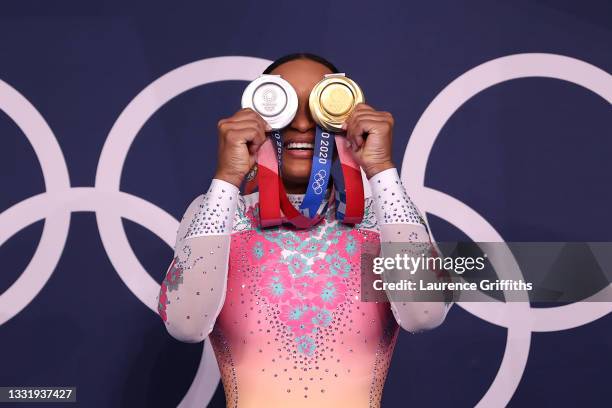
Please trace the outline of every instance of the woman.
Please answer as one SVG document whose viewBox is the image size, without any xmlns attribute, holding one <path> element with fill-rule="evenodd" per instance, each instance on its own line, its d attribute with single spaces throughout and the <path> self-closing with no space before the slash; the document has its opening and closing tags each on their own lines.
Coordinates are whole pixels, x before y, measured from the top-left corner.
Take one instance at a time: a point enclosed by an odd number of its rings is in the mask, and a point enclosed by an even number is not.
<svg viewBox="0 0 612 408">
<path fill-rule="evenodd" d="M 411 332 L 431 329 L 443 322 L 450 305 L 443 302 L 361 302 L 360 258 L 362 249 L 373 243 L 379 249 L 381 241 L 408 242 L 429 242 L 429 236 L 420 216 L 405 192 L 391 157 L 393 118 L 388 112 L 380 112 L 365 104 L 359 104 L 345 124 L 346 139 L 356 160 L 366 174 L 372 193 L 366 200 L 364 220 L 354 227 L 334 220 L 334 207 L 330 206 L 323 220 L 305 231 L 287 225 L 266 229 L 258 228 L 258 193 L 240 196 L 239 186 L 256 161 L 257 151 L 266 139 L 267 123 L 251 109 L 243 109 L 218 123 L 219 143 L 217 171 L 207 193 L 196 198 L 186 211 L 178 232 L 174 259 L 161 286 L 158 311 L 172 337 L 187 342 L 199 342 L 210 336 L 220 368 L 228 407 L 378 407 L 399 326 Z M 303 198 L 310 174 L 316 125 L 309 112 L 308 99 L 311 89 L 326 74 L 339 72 L 330 62 L 310 54 L 295 54 L 277 60 L 264 73 L 279 74 L 294 87 L 300 103 L 295 118 L 283 132 L 282 179 L 291 202 L 297 207 Z"/>
</svg>

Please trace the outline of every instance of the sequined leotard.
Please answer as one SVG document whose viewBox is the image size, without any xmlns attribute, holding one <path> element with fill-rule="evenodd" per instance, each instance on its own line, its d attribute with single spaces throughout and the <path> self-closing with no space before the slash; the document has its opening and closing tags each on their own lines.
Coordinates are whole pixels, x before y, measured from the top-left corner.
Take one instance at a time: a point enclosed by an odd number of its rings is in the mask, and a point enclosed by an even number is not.
<svg viewBox="0 0 612 408">
<path fill-rule="evenodd" d="M 262 230 L 257 227 L 258 206 L 257 193 L 241 197 L 236 186 L 214 179 L 207 193 L 195 199 L 184 215 L 178 232 L 174 259 L 161 286 L 158 310 L 170 334 L 181 341 L 199 342 L 210 336 L 222 376 L 228 407 L 250 408 L 255 407 L 379 407 L 383 387 L 399 327 L 414 332 L 433 328 L 443 321 L 450 306 L 442 302 L 375 303 L 361 301 L 360 259 L 363 249 L 377 252 L 381 241 L 429 241 L 427 231 L 418 212 L 409 199 L 394 168 L 377 174 L 369 180 L 371 195 L 366 198 L 365 215 L 361 224 L 351 227 L 334 220 L 334 208 L 329 209 L 324 220 L 309 230 L 299 230 L 286 226 Z M 304 195 L 290 195 L 290 199 L 297 207 Z"/>
</svg>

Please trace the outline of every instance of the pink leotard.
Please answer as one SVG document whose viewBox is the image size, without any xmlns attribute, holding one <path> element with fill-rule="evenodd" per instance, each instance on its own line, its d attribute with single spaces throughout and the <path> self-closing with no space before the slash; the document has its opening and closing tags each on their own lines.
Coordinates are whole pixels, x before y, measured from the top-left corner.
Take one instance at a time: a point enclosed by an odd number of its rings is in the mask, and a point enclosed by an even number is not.
<svg viewBox="0 0 612 408">
<path fill-rule="evenodd" d="M 353 228 L 334 219 L 334 208 L 329 209 L 324 220 L 311 229 L 301 230 L 286 226 L 262 230 L 257 227 L 258 193 L 242 196 L 234 185 L 214 179 L 207 193 L 195 199 L 186 212 L 178 231 L 174 259 L 161 286 L 158 310 L 170 334 L 183 342 L 201 342 L 209 335 L 219 365 L 228 407 L 379 407 L 382 391 L 399 327 L 415 332 L 437 327 L 444 319 L 451 305 L 443 302 L 361 302 L 361 257 L 364 250 L 378 256 L 381 241 L 399 242 L 428 241 L 429 237 L 421 217 L 407 195 L 395 169 L 388 169 L 369 179 L 370 194 L 366 199 L 364 220 Z M 290 195 L 290 199 L 297 207 L 304 195 Z"/>
</svg>

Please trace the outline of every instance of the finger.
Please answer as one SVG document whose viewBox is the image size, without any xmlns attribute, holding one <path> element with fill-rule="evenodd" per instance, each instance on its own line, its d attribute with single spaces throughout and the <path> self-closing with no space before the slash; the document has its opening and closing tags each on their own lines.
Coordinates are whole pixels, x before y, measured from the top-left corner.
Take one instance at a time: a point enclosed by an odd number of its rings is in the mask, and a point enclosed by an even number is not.
<svg viewBox="0 0 612 408">
<path fill-rule="evenodd" d="M 363 145 L 365 141 L 363 135 L 363 133 L 359 133 L 359 131 L 356 131 L 353 136 L 352 140 L 353 140 L 354 149 L 355 151 L 360 149 Z"/>
<path fill-rule="evenodd" d="M 227 132 L 227 139 L 235 143 L 244 144 L 249 144 L 255 141 L 261 140 L 261 138 L 265 138 L 265 136 L 258 128 L 254 127 L 247 127 L 239 129 L 232 129 Z"/>
<path fill-rule="evenodd" d="M 263 144 L 266 140 L 265 134 L 261 132 L 255 128 L 244 128 L 242 129 L 233 129 L 228 132 L 228 138 L 234 142 L 245 146 L 251 156 L 255 154 Z"/>
<path fill-rule="evenodd" d="M 381 135 L 385 135 L 390 137 L 392 133 L 392 125 L 387 121 L 365 119 L 361 119 L 356 121 L 350 129 L 353 138 L 358 147 L 362 147 L 365 142 L 364 136 L 376 133 Z"/>
<path fill-rule="evenodd" d="M 262 133 L 265 133 L 265 130 L 261 122 L 253 120 L 244 120 L 240 121 L 236 121 L 226 122 L 221 124 L 220 128 L 221 132 L 226 134 L 232 130 L 237 130 L 249 128 L 255 128 Z"/>
<path fill-rule="evenodd" d="M 346 144 L 346 146 L 349 150 L 353 150 L 353 144 L 352 140 L 350 140 L 346 137 L 345 136 L 344 140 Z"/>
<path fill-rule="evenodd" d="M 263 119 L 259 113 L 250 108 L 243 108 L 235 113 L 230 119 L 237 120 L 245 118 L 260 119 L 264 120 Z"/>
<path fill-rule="evenodd" d="M 261 115 L 250 108 L 244 108 L 235 113 L 233 117 L 237 121 L 252 119 L 252 120 L 256 120 L 262 124 L 263 128 L 267 131 L 272 130 L 269 124 L 265 121 Z"/>
<path fill-rule="evenodd" d="M 264 132 L 257 128 L 251 127 L 247 127 L 239 129 L 233 129 L 231 132 L 231 136 L 227 135 L 230 138 L 246 145 L 248 150 L 251 155 L 254 155 L 259 149 L 263 145 L 267 138 Z"/>
<path fill-rule="evenodd" d="M 347 137 L 351 140 L 355 147 L 355 149 L 361 148 L 364 143 L 364 135 L 368 133 L 373 127 L 372 124 L 377 122 L 384 123 L 382 116 L 370 110 L 365 110 L 367 111 L 358 112 L 353 116 L 350 119 L 347 123 Z"/>
<path fill-rule="evenodd" d="M 360 121 L 353 121 L 348 125 L 346 135 L 347 138 L 352 145 L 354 151 L 358 150 L 362 146 L 364 142 L 363 136 L 364 128 Z"/>
<path fill-rule="evenodd" d="M 253 120 L 257 120 L 257 118 L 259 115 L 249 108 L 244 108 L 234 113 L 232 116 L 219 120 L 218 125 L 219 126 L 223 124 L 238 121 L 242 119 L 252 117 Z"/>
<path fill-rule="evenodd" d="M 358 130 L 356 131 L 361 132 L 361 135 L 369 135 L 376 134 L 384 137 L 389 140 L 391 140 L 392 134 L 392 127 L 390 123 L 386 121 L 374 120 L 370 120 L 364 119 L 359 121 Z"/>
<path fill-rule="evenodd" d="M 252 155 L 256 154 L 263 144 L 266 142 L 267 138 L 264 134 L 259 133 L 246 145 L 248 145 L 249 151 Z"/>
<path fill-rule="evenodd" d="M 252 108 L 246 107 L 247 108 L 243 108 L 235 112 L 236 113 L 232 116 L 235 117 L 247 115 L 254 115 L 252 114 L 258 115 L 258 113 L 254 110 Z"/>
<path fill-rule="evenodd" d="M 355 110 L 351 113 L 351 117 L 348 119 L 354 120 L 359 117 L 372 115 L 377 116 L 382 120 L 387 120 L 393 124 L 393 117 L 390 112 L 382 111 L 378 111 L 367 105 L 363 104 L 358 104 Z"/>
<path fill-rule="evenodd" d="M 387 112 L 373 111 L 362 111 L 360 112 L 354 113 L 346 124 L 347 129 L 355 126 L 359 123 L 364 121 L 373 122 L 377 122 L 379 123 L 378 127 L 382 130 L 387 128 L 392 129 L 394 122 L 393 118 L 391 114 Z"/>
<path fill-rule="evenodd" d="M 374 108 L 367 104 L 363 103 L 358 103 L 355 107 L 353 112 L 370 111 L 376 111 Z"/>
<path fill-rule="evenodd" d="M 354 116 L 353 116 L 355 112 L 352 112 L 350 116 L 341 124 L 341 129 L 346 132 L 348 132 L 348 129 L 353 125 L 354 121 Z"/>
<path fill-rule="evenodd" d="M 354 118 L 359 117 L 366 115 L 372 115 L 380 117 L 383 120 L 393 121 L 393 117 L 390 112 L 384 111 L 379 111 L 368 109 L 360 109 L 362 110 L 357 110 L 353 111 L 351 116 Z"/>
<path fill-rule="evenodd" d="M 365 115 L 368 117 L 372 116 L 381 118 L 379 119 L 384 121 L 388 113 L 386 112 L 380 112 L 375 110 L 371 107 L 363 103 L 358 103 L 355 108 L 344 124 L 342 125 L 342 129 L 345 130 L 356 120 Z"/>
<path fill-rule="evenodd" d="M 377 121 L 387 123 L 391 123 L 392 119 L 388 116 L 380 112 L 362 112 L 357 114 L 352 118 L 352 122 L 364 120 Z"/>
</svg>

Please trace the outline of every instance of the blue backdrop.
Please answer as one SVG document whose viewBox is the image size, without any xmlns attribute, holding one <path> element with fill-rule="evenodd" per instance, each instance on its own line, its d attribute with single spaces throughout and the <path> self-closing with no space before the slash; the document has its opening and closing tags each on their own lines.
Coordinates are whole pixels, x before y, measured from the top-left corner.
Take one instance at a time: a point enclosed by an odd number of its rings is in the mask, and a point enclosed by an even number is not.
<svg viewBox="0 0 612 408">
<path fill-rule="evenodd" d="M 26 207 L 23 202 L 48 190 L 37 154 L 57 157 L 49 139 L 36 153 L 29 139 L 44 138 L 44 126 L 26 130 L 27 124 L 37 123 L 25 100 L 44 118 L 64 158 L 48 167 L 60 173 L 65 160 L 71 187 L 93 187 L 101 151 L 117 118 L 139 92 L 171 70 L 201 59 L 225 56 L 247 56 L 272 60 L 289 52 L 310 51 L 327 57 L 362 86 L 370 105 L 395 114 L 394 158 L 399 168 L 412 131 L 431 101 L 456 78 L 487 61 L 519 53 L 554 54 L 574 58 L 579 66 L 598 66 L 597 91 L 560 79 L 537 77 L 514 79 L 487 88 L 458 108 L 441 130 L 426 165 L 425 185 L 454 197 L 481 214 L 507 241 L 611 241 L 612 110 L 601 94 L 612 92 L 612 3 L 605 1 L 537 0 L 493 1 L 489 0 L 412 2 L 399 0 L 387 2 L 196 2 L 190 3 L 24 2 L 0 5 L 0 225 L 0 385 L 75 385 L 80 407 L 176 407 L 190 388 L 202 355 L 202 344 L 183 344 L 168 336 L 158 316 L 123 281 L 130 271 L 118 272 L 102 243 L 94 209 L 104 208 L 122 216 L 130 247 L 152 279 L 160 283 L 172 255 L 169 245 L 152 230 L 168 230 L 166 217 L 144 226 L 135 221 L 144 210 L 130 216 L 121 213 L 128 205 L 97 192 L 80 201 L 67 190 Z M 473 407 L 486 395 L 493 401 L 509 400 L 508 406 L 609 406 L 612 358 L 612 316 L 600 308 L 564 329 L 536 330 L 522 338 L 528 346 L 515 352 L 527 358 L 525 367 L 500 371 L 509 331 L 455 305 L 443 326 L 425 334 L 400 336 L 383 396 L 383 407 Z M 216 164 L 216 122 L 239 108 L 240 95 L 247 82 L 235 80 L 199 86 L 168 101 L 146 121 L 129 149 L 120 180 L 120 188 L 179 219 L 190 201 L 207 188 Z M 41 243 L 40 251 L 57 251 L 58 263 L 48 254 L 24 276 L 45 230 L 63 209 L 71 213 L 66 243 L 60 233 Z M 465 233 L 448 221 L 429 214 L 436 239 L 460 239 Z M 208 406 L 225 406 L 220 385 Z M 491 384 L 506 375 L 519 383 Z M 403 173 L 410 173 L 410 163 L 404 163 Z"/>
</svg>

